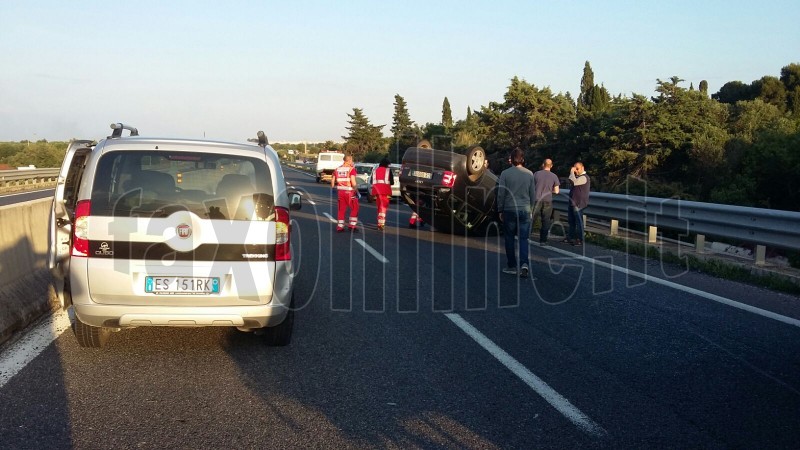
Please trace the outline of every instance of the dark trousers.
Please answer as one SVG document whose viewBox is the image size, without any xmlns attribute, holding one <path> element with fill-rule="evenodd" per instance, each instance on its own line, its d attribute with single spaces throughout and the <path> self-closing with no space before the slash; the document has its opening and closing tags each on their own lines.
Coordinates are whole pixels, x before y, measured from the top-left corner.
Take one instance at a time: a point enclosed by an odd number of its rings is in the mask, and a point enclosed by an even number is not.
<svg viewBox="0 0 800 450">
<path fill-rule="evenodd" d="M 518 237 L 519 249 L 519 260 L 520 268 L 522 264 L 528 265 L 529 261 L 529 244 L 528 239 L 530 234 L 531 218 L 529 210 L 507 210 L 503 212 L 503 219 L 505 247 L 507 258 L 507 266 L 510 268 L 517 268 L 517 264 L 515 242 L 515 237 Z"/>
<path fill-rule="evenodd" d="M 547 241 L 552 223 L 553 207 L 551 201 L 537 201 L 534 206 L 533 215 L 533 221 L 539 215 L 541 222 L 541 227 L 539 235 L 539 243 L 545 243 Z"/>
<path fill-rule="evenodd" d="M 582 213 L 582 209 L 570 204 L 568 212 L 568 239 L 584 241 L 584 227 Z"/>
</svg>

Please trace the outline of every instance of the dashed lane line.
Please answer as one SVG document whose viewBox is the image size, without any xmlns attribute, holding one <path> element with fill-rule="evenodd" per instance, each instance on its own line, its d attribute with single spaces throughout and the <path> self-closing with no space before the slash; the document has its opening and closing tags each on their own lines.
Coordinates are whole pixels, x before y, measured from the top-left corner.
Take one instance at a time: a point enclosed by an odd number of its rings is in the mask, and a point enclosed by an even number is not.
<svg viewBox="0 0 800 450">
<path fill-rule="evenodd" d="M 545 400 L 581 430 L 598 437 L 606 435 L 606 431 L 541 379 L 470 324 L 458 314 L 450 313 L 444 315 L 519 378 Z"/>
<path fill-rule="evenodd" d="M 354 241 L 358 243 L 377 259 L 384 264 L 386 264 L 390 261 L 386 258 L 384 256 L 361 239 L 358 238 Z"/>
</svg>

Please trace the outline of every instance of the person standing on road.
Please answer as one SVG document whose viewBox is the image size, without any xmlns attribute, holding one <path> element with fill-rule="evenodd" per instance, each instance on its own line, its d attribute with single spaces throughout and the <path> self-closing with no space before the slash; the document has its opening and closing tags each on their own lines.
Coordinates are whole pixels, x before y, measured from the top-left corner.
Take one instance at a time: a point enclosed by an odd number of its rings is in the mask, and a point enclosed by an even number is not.
<svg viewBox="0 0 800 450">
<path fill-rule="evenodd" d="M 512 274 L 527 277 L 529 273 L 529 245 L 528 240 L 530 233 L 532 208 L 535 200 L 535 189 L 533 173 L 524 167 L 524 152 L 518 148 L 512 151 L 510 159 L 513 166 L 502 172 L 499 178 L 497 197 L 497 204 L 503 226 L 507 259 L 507 267 L 503 269 L 503 273 Z M 517 261 L 515 253 L 515 237 L 518 237 L 519 245 L 519 272 L 517 268 Z"/>
<path fill-rule="evenodd" d="M 337 189 L 338 193 L 337 233 L 344 231 L 344 219 L 346 210 L 350 208 L 350 214 L 348 226 L 351 231 L 357 232 L 357 218 L 359 207 L 359 203 L 357 193 L 356 172 L 351 155 L 346 155 L 342 166 L 338 167 L 334 172 L 331 182 L 331 187 Z"/>
<path fill-rule="evenodd" d="M 553 194 L 559 194 L 560 181 L 557 175 L 552 172 L 553 163 L 551 159 L 545 159 L 541 169 L 533 174 L 535 186 L 535 203 L 533 211 L 533 220 L 539 215 L 541 220 L 541 227 L 539 235 L 539 244 L 546 245 L 552 220 L 553 208 L 552 204 Z"/>
<path fill-rule="evenodd" d="M 392 171 L 389 166 L 390 162 L 388 158 L 383 158 L 376 169 L 373 175 L 372 192 L 376 199 L 377 207 L 377 215 L 378 229 L 382 232 L 385 228 L 386 214 L 388 209 L 390 198 L 392 194 L 392 186 L 394 183 L 394 179 Z"/>
<path fill-rule="evenodd" d="M 586 172 L 582 162 L 576 162 L 571 169 L 569 177 L 572 185 L 569 195 L 568 226 L 568 234 L 564 242 L 579 246 L 583 244 L 584 236 L 584 228 L 582 212 L 589 204 L 590 180 Z"/>
</svg>

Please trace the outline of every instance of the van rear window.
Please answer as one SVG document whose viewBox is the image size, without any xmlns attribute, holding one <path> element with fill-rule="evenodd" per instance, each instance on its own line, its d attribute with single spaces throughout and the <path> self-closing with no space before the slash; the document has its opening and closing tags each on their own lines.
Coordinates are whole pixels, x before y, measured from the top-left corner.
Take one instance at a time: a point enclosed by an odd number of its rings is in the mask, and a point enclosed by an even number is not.
<svg viewBox="0 0 800 450">
<path fill-rule="evenodd" d="M 234 220 L 274 220 L 274 197 L 271 174 L 268 165 L 261 159 L 210 153 L 181 153 L 158 151 L 117 151 L 103 155 L 97 166 L 91 197 L 92 215 L 122 217 L 166 217 L 177 211 L 190 211 L 202 218 Z"/>
</svg>

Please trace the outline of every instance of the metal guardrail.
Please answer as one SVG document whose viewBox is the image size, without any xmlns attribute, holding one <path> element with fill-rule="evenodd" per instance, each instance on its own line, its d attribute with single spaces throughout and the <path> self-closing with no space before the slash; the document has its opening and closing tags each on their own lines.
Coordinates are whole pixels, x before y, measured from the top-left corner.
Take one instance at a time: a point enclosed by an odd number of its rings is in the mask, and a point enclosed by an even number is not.
<svg viewBox="0 0 800 450">
<path fill-rule="evenodd" d="M 60 168 L 45 168 L 43 169 L 32 169 L 10 170 L 4 170 L 0 171 L 0 187 L 15 186 L 30 184 L 35 184 L 45 182 L 56 182 L 60 171 Z"/>
<path fill-rule="evenodd" d="M 306 163 L 288 162 L 284 162 L 283 164 L 289 167 L 295 168 L 301 170 L 312 172 L 315 170 L 316 165 L 312 163 Z"/>
<path fill-rule="evenodd" d="M 687 234 L 706 235 L 737 240 L 742 242 L 800 251 L 800 212 L 776 210 L 690 201 L 592 192 L 590 196 L 589 206 L 582 211 L 585 216 L 646 225 L 673 230 Z M 568 189 L 554 197 L 554 208 L 563 212 L 567 212 L 568 200 Z"/>
</svg>

